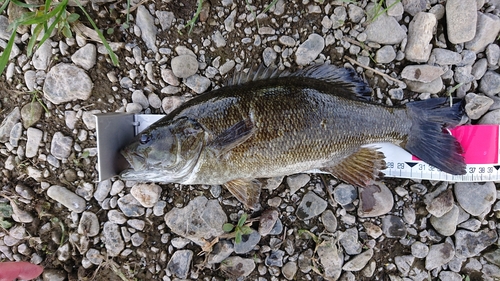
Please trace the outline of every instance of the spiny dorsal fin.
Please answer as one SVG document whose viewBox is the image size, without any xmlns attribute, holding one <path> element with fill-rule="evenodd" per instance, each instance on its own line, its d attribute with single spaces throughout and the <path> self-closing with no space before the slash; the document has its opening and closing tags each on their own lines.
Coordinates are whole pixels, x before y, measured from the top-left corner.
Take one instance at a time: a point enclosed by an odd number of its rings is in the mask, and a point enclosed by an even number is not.
<svg viewBox="0 0 500 281">
<path fill-rule="evenodd" d="M 248 73 L 243 72 L 236 72 L 231 81 L 228 81 L 228 85 L 240 85 L 248 82 L 285 77 L 302 77 L 316 79 L 334 84 L 338 87 L 347 88 L 360 97 L 369 101 L 372 89 L 359 77 L 353 69 L 347 68 L 342 68 L 328 64 L 318 64 L 305 67 L 305 68 L 292 72 L 285 70 L 280 70 L 276 66 L 267 67 L 261 65 L 248 71 Z"/>
</svg>

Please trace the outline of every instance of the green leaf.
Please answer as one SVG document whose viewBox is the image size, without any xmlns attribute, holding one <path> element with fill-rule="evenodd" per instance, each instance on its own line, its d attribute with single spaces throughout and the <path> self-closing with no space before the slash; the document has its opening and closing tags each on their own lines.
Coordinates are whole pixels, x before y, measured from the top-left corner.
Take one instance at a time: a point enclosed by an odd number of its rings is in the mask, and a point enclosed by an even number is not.
<svg viewBox="0 0 500 281">
<path fill-rule="evenodd" d="M 2 5 L 1 7 L 0 5 L 0 14 L 2 14 L 4 10 L 5 10 L 8 5 L 10 1 L 9 0 L 5 0 Z"/>
<path fill-rule="evenodd" d="M 41 32 L 43 28 L 43 25 L 41 24 L 37 24 L 39 25 L 36 25 L 32 33 L 32 35 L 28 43 L 27 50 L 27 56 L 29 57 L 33 54 L 33 50 L 38 37 Z"/>
<path fill-rule="evenodd" d="M 0 204 L 0 217 L 11 217 L 13 210 L 10 204 L 9 204 L 4 203 Z"/>
<path fill-rule="evenodd" d="M 243 213 L 238 221 L 237 226 L 242 227 L 245 223 L 248 215 L 245 213 Z"/>
<path fill-rule="evenodd" d="M 228 233 L 232 231 L 234 229 L 234 225 L 233 225 L 229 223 L 225 223 L 223 226 L 223 231 Z"/>
<path fill-rule="evenodd" d="M 0 217 L 0 228 L 7 229 L 11 227 L 12 227 L 12 223 L 11 223 L 8 221 L 2 219 L 4 218 Z"/>
<path fill-rule="evenodd" d="M 79 19 L 80 15 L 75 13 L 72 13 L 68 16 L 67 21 L 70 23 L 74 22 Z"/>
<path fill-rule="evenodd" d="M 240 232 L 236 232 L 235 241 L 236 245 L 237 244 L 241 243 L 242 237 L 242 233 Z"/>
<path fill-rule="evenodd" d="M 241 232 L 245 235 L 251 234 L 253 231 L 253 229 L 248 226 L 245 226 L 241 227 Z"/>
<path fill-rule="evenodd" d="M 114 28 L 108 28 L 107 30 L 107 34 L 110 35 L 114 33 Z"/>
</svg>

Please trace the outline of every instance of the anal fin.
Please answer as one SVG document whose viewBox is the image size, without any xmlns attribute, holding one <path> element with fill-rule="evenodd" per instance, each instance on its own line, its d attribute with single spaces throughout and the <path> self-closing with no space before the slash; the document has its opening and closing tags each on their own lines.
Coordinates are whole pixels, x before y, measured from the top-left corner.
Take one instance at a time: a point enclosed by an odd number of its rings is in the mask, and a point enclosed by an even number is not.
<svg viewBox="0 0 500 281">
<path fill-rule="evenodd" d="M 359 187 L 366 187 L 374 181 L 380 178 L 384 174 L 380 171 L 386 169 L 385 155 L 375 148 L 366 147 L 362 147 L 339 163 L 331 167 L 327 167 L 321 168 L 322 171 L 330 173 L 337 178 L 344 181 Z"/>
<path fill-rule="evenodd" d="M 237 179 L 225 183 L 223 186 L 227 188 L 232 195 L 234 196 L 248 208 L 253 209 L 257 209 L 260 198 L 261 188 L 261 183 L 255 179 L 251 180 Z"/>
</svg>

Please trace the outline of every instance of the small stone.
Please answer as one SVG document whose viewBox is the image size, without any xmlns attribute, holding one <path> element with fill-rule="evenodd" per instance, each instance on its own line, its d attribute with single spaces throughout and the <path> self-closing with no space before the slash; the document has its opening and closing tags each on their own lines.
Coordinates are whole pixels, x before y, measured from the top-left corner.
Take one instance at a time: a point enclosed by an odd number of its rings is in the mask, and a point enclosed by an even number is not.
<svg viewBox="0 0 500 281">
<path fill-rule="evenodd" d="M 189 273 L 191 263 L 193 256 L 193 251 L 189 250 L 179 250 L 175 252 L 174 252 L 167 265 L 167 269 L 175 276 L 182 279 L 186 279 Z"/>
<path fill-rule="evenodd" d="M 224 37 L 220 31 L 218 30 L 216 30 L 212 36 L 212 39 L 215 44 L 216 48 L 220 48 L 226 46 L 227 43 Z"/>
<path fill-rule="evenodd" d="M 352 22 L 357 23 L 359 23 L 365 15 L 365 13 L 363 9 L 357 5 L 353 4 L 349 4 L 348 7 L 348 15 Z"/>
<path fill-rule="evenodd" d="M 42 115 L 43 111 L 43 109 L 39 102 L 32 102 L 25 105 L 21 108 L 21 116 L 23 127 L 26 129 L 37 123 L 40 119 Z"/>
<path fill-rule="evenodd" d="M 424 0 L 403 0 L 402 3 L 404 7 L 404 11 L 413 16 L 414 16 L 418 13 L 424 11 L 426 8 L 427 10 L 426 3 L 428 3 Z"/>
<path fill-rule="evenodd" d="M 494 71 L 487 71 L 484 75 L 480 82 L 480 90 L 485 94 L 490 97 L 491 97 L 500 93 L 500 74 Z"/>
<path fill-rule="evenodd" d="M 407 65 L 401 73 L 401 77 L 413 81 L 422 82 L 426 83 L 431 82 L 441 77 L 444 72 L 442 68 L 438 66 L 424 65 Z"/>
<path fill-rule="evenodd" d="M 342 268 L 343 270 L 350 271 L 359 271 L 364 268 L 369 261 L 373 256 L 374 252 L 373 253 L 373 249 L 369 249 L 364 252 L 358 255 L 357 255 L 346 263 Z"/>
<path fill-rule="evenodd" d="M 408 276 L 409 273 L 415 259 L 415 257 L 411 255 L 406 255 L 402 256 L 396 256 L 394 259 L 394 261 L 398 269 L 402 274 L 404 276 Z"/>
<path fill-rule="evenodd" d="M 454 189 L 455 196 L 457 201 L 464 210 L 468 213 L 474 216 L 478 216 L 483 213 L 488 213 L 496 199 L 497 194 L 494 182 L 474 183 L 463 183 L 456 183 Z"/>
<path fill-rule="evenodd" d="M 236 279 L 240 277 L 247 277 L 255 268 L 255 263 L 253 259 L 244 259 L 238 256 L 233 256 L 226 259 L 221 263 L 220 270 L 224 272 L 229 275 L 232 279 Z"/>
<path fill-rule="evenodd" d="M 453 205 L 451 210 L 445 214 L 439 217 L 433 216 L 431 216 L 430 221 L 431 224 L 438 233 L 444 236 L 450 236 L 454 234 L 456 230 L 457 223 L 459 214 L 459 208 L 455 205 Z"/>
<path fill-rule="evenodd" d="M 35 197 L 35 193 L 32 188 L 28 187 L 21 183 L 17 183 L 15 188 L 16 192 L 22 197 L 26 199 L 31 200 Z"/>
<path fill-rule="evenodd" d="M 406 37 L 406 33 L 396 20 L 394 17 L 388 16 L 383 12 L 376 20 L 372 22 L 366 27 L 365 32 L 367 36 L 367 41 L 369 41 L 381 44 L 388 45 L 398 44 L 402 42 Z"/>
<path fill-rule="evenodd" d="M 437 22 L 436 17 L 432 13 L 419 12 L 415 16 L 409 25 L 408 35 L 408 39 L 405 51 L 405 55 L 408 60 L 415 62 L 426 62 L 429 58 L 432 48 L 430 42 L 433 37 L 434 30 L 436 26 Z"/>
<path fill-rule="evenodd" d="M 301 188 L 305 186 L 310 180 L 310 176 L 307 174 L 297 174 L 289 176 L 288 176 L 286 180 L 287 184 L 290 189 L 290 194 L 293 194 Z"/>
<path fill-rule="evenodd" d="M 376 239 L 382 235 L 383 233 L 382 229 L 377 225 L 374 224 L 370 222 L 364 222 L 363 225 L 367 234 L 371 237 Z"/>
<path fill-rule="evenodd" d="M 173 12 L 169 11 L 156 11 L 155 14 L 157 17 L 160 23 L 162 30 L 165 31 L 169 30 L 171 28 L 173 20 L 175 19 L 175 16 Z"/>
<path fill-rule="evenodd" d="M 334 200 L 339 204 L 343 206 L 346 205 L 351 204 L 358 196 L 357 191 L 355 187 L 349 184 L 344 184 L 342 183 L 340 184 L 334 188 L 333 193 Z"/>
<path fill-rule="evenodd" d="M 46 77 L 43 87 L 44 97 L 54 104 L 59 104 L 79 100 L 87 100 L 91 95 L 93 88 L 93 84 L 89 76 L 85 72 L 85 71 L 78 67 L 70 64 L 60 63 L 51 68 Z"/>
<path fill-rule="evenodd" d="M 269 234 L 273 228 L 277 221 L 279 216 L 279 212 L 275 209 L 266 209 L 261 215 L 259 221 L 259 226 L 258 231 L 261 236 L 265 236 Z"/>
<path fill-rule="evenodd" d="M 286 253 L 282 250 L 272 250 L 265 260 L 265 265 L 268 266 L 273 266 L 282 267 L 283 265 L 283 258 L 285 254 Z"/>
<path fill-rule="evenodd" d="M 104 225 L 103 230 L 104 242 L 107 252 L 108 256 L 115 257 L 119 255 L 121 251 L 125 248 L 125 244 L 119 230 L 119 226 L 116 224 L 109 222 L 105 222 Z"/>
<path fill-rule="evenodd" d="M 389 45 L 385 45 L 376 52 L 375 59 L 377 63 L 382 64 L 387 64 L 393 61 L 396 57 L 396 53 L 393 47 Z"/>
<path fill-rule="evenodd" d="M 483 52 L 489 44 L 494 42 L 500 29 L 500 18 L 497 16 L 492 14 L 477 12 L 477 25 L 475 37 L 471 40 L 465 43 L 465 48 L 476 53 Z"/>
<path fill-rule="evenodd" d="M 321 215 L 322 222 L 326 230 L 331 233 L 335 233 L 337 230 L 337 219 L 334 214 L 331 210 L 327 210 Z"/>
<path fill-rule="evenodd" d="M 4 143 L 8 141 L 10 137 L 10 132 L 17 122 L 18 123 L 21 117 L 19 107 L 15 107 L 3 120 L 0 125 L 0 142 Z"/>
<path fill-rule="evenodd" d="M 136 25 L 140 28 L 141 32 L 141 37 L 147 47 L 155 53 L 159 50 L 156 46 L 156 42 L 157 29 L 154 23 L 154 18 L 149 12 L 147 8 L 140 4 L 137 9 L 136 20 Z"/>
<path fill-rule="evenodd" d="M 52 185 L 47 191 L 47 195 L 54 200 L 60 203 L 72 211 L 77 212 L 75 213 L 80 213 L 84 211 L 86 207 L 86 201 L 82 198 L 64 187 L 56 185 Z"/>
<path fill-rule="evenodd" d="M 443 82 L 441 78 L 441 77 L 438 78 L 430 82 L 420 82 L 416 81 L 406 80 L 405 81 L 409 90 L 420 93 L 428 93 L 435 94 L 440 92 L 443 88 Z"/>
<path fill-rule="evenodd" d="M 487 70 L 488 64 L 487 60 L 484 58 L 477 60 L 474 64 L 472 68 L 471 73 L 475 78 L 476 80 L 480 80 L 483 77 Z"/>
<path fill-rule="evenodd" d="M 489 109 L 493 104 L 494 100 L 488 97 L 472 93 L 468 93 L 466 96 L 466 102 L 465 109 L 468 117 L 473 120 L 476 120 L 482 117 Z"/>
<path fill-rule="evenodd" d="M 36 156 L 38 152 L 38 149 L 41 143 L 43 137 L 43 133 L 41 130 L 29 127 L 27 131 L 27 140 L 25 156 L 28 158 L 32 158 Z"/>
<path fill-rule="evenodd" d="M 437 48 L 432 49 L 431 57 L 432 55 L 435 59 L 436 64 L 441 65 L 454 65 L 458 64 L 462 61 L 462 57 L 459 53 L 455 52 L 445 49 L 438 48 Z"/>
<path fill-rule="evenodd" d="M 298 268 L 296 262 L 289 261 L 283 266 L 282 271 L 283 276 L 288 280 L 294 280 L 294 278 Z"/>
<path fill-rule="evenodd" d="M 161 100 L 158 96 L 158 95 L 154 93 L 150 93 L 148 96 L 148 102 L 151 107 L 157 109 L 161 107 Z"/>
<path fill-rule="evenodd" d="M 10 205 L 12 209 L 12 219 L 17 222 L 22 223 L 29 223 L 33 222 L 34 218 L 32 214 L 22 208 L 20 208 L 12 199 L 10 202 Z M 1 250 L 1 246 L 0 248 Z"/>
<path fill-rule="evenodd" d="M 306 65 L 313 61 L 323 50 L 325 46 L 325 43 L 323 37 L 317 34 L 313 33 L 313 34 L 309 35 L 308 39 L 301 44 L 297 49 L 295 53 L 295 60 L 298 65 Z"/>
<path fill-rule="evenodd" d="M 102 181 L 98 183 L 96 190 L 94 194 L 94 198 L 99 202 L 102 202 L 108 196 L 111 189 L 111 182 L 108 178 L 108 180 Z"/>
<path fill-rule="evenodd" d="M 211 82 L 210 79 L 200 75 L 195 74 L 190 76 L 184 80 L 184 84 L 192 90 L 197 93 L 200 94 L 204 92 L 211 86 Z"/>
<path fill-rule="evenodd" d="M 33 53 L 32 64 L 33 62 L 33 67 L 38 70 L 46 70 L 49 65 L 52 54 L 52 50 L 51 45 L 52 41 L 48 38 L 42 45 L 38 47 L 36 51 Z"/>
<path fill-rule="evenodd" d="M 234 29 L 236 14 L 236 10 L 233 10 L 230 14 L 224 21 L 224 26 L 226 31 L 228 32 L 232 32 Z"/>
<path fill-rule="evenodd" d="M 339 240 L 340 244 L 344 249 L 345 253 L 349 255 L 356 255 L 360 253 L 361 253 L 363 245 L 358 241 L 358 231 L 354 228 L 349 228 L 344 231 L 345 232 L 340 232 L 338 238 L 339 236 Z"/>
<path fill-rule="evenodd" d="M 499 61 L 500 57 L 500 48 L 497 44 L 493 44 L 493 43 L 488 45 L 485 52 L 486 54 L 487 60 L 490 65 L 497 65 Z"/>
<path fill-rule="evenodd" d="M 496 231 L 494 230 L 485 229 L 477 232 L 473 232 L 466 230 L 457 230 L 454 236 L 455 240 L 456 253 L 457 257 L 461 257 L 468 258 L 476 256 L 480 253 L 485 249 L 497 241 L 498 235 Z"/>
<path fill-rule="evenodd" d="M 171 96 L 163 98 L 161 106 L 165 113 L 166 114 L 167 114 L 171 112 L 185 102 L 185 98 L 184 97 L 174 96 Z"/>
<path fill-rule="evenodd" d="M 97 217 L 96 214 L 86 211 L 82 213 L 82 215 L 80 221 L 78 225 L 78 233 L 82 235 L 87 235 L 85 236 L 93 237 L 99 234 L 100 228 L 99 222 Z"/>
<path fill-rule="evenodd" d="M 342 26 L 343 26 L 347 17 L 347 12 L 344 6 L 337 6 L 336 8 L 335 6 L 334 12 L 331 16 L 330 19 L 332 23 L 331 29 L 337 29 Z"/>
<path fill-rule="evenodd" d="M 86 70 L 88 70 L 92 68 L 96 63 L 96 59 L 97 53 L 96 46 L 93 44 L 88 43 L 84 46 L 76 51 L 71 57 L 72 62 Z"/>
<path fill-rule="evenodd" d="M 91 248 L 85 253 L 85 256 L 92 264 L 96 265 L 100 265 L 104 260 L 104 258 L 97 249 Z"/>
<path fill-rule="evenodd" d="M 453 193 L 451 189 L 447 189 L 435 197 L 430 200 L 430 202 L 425 202 L 427 204 L 426 208 L 429 213 L 436 217 L 440 217 L 447 213 L 453 208 L 454 204 Z M 427 201 L 427 197 L 426 200 Z"/>
<path fill-rule="evenodd" d="M 267 68 L 268 67 L 276 62 L 277 54 L 271 47 L 266 47 L 268 48 L 265 48 L 262 55 L 264 64 Z"/>
<path fill-rule="evenodd" d="M 107 213 L 108 221 L 116 224 L 124 224 L 127 220 L 127 219 L 123 213 L 117 210 L 111 210 Z"/>
<path fill-rule="evenodd" d="M 474 231 L 474 232 L 479 230 L 481 226 L 481 222 L 479 220 L 475 219 L 470 219 L 464 222 L 459 224 L 458 227 L 472 231 Z"/>
<path fill-rule="evenodd" d="M 175 86 L 179 86 L 180 84 L 179 79 L 177 78 L 172 70 L 167 68 L 162 68 L 161 71 L 161 76 L 163 80 L 164 81 L 170 85 Z M 192 72 L 193 72 L 193 74 L 197 72 L 195 71 L 189 70 L 185 72 L 184 72 L 185 70 L 181 68 L 184 66 L 175 66 L 179 69 L 176 70 L 184 73 L 179 75 L 187 75 Z M 198 66 L 196 63 L 196 68 L 197 70 Z M 177 62 L 175 63 L 179 63 L 181 62 Z"/>
<path fill-rule="evenodd" d="M 441 271 L 439 274 L 439 280 L 446 281 L 459 281 L 463 280 L 461 275 L 455 272 L 449 271 Z"/>
<path fill-rule="evenodd" d="M 22 135 L 22 125 L 20 122 L 15 124 L 10 133 L 9 139 L 9 143 L 14 147 L 18 147 L 18 143 Z"/>
<path fill-rule="evenodd" d="M 388 16 L 397 17 L 395 18 L 402 16 L 404 12 L 404 8 L 402 3 L 398 0 L 386 0 L 386 1 L 385 5 L 388 7 L 387 14 Z"/>
<path fill-rule="evenodd" d="M 500 124 L 500 109 L 495 109 L 497 110 L 493 110 L 487 113 L 481 118 L 479 120 L 478 124 Z"/>
<path fill-rule="evenodd" d="M 326 209 L 327 205 L 327 201 L 326 201 L 314 193 L 315 192 L 310 191 L 304 195 L 302 200 L 297 208 L 296 214 L 299 219 L 304 220 L 308 220 L 314 217 L 319 215 Z"/>
<path fill-rule="evenodd" d="M 406 236 L 407 232 L 406 226 L 401 218 L 396 216 L 391 215 L 387 215 L 382 218 L 382 229 L 385 235 L 389 238 L 403 238 Z"/>
<path fill-rule="evenodd" d="M 147 98 L 144 94 L 142 90 L 135 90 L 132 94 L 132 101 L 141 105 L 143 109 L 145 109 L 149 107 L 148 99 Z"/>
<path fill-rule="evenodd" d="M 429 247 L 425 244 L 419 241 L 415 241 L 411 246 L 411 252 L 414 257 L 421 259 L 425 258 L 428 255 L 429 251 Z"/>
<path fill-rule="evenodd" d="M 232 69 L 233 69 L 236 64 L 237 63 L 233 60 L 229 60 L 224 63 L 224 64 L 219 67 L 219 72 L 221 75 L 225 75 L 227 73 Z"/>
<path fill-rule="evenodd" d="M 193 75 L 197 72 L 199 65 L 197 60 L 196 57 L 189 55 L 179 55 L 181 56 L 174 57 L 171 62 L 171 66 L 173 74 L 177 77 L 181 78 L 185 78 L 189 77 Z"/>
<path fill-rule="evenodd" d="M 209 254 L 207 259 L 207 263 L 210 264 L 215 264 L 220 263 L 224 260 L 226 259 L 234 252 L 233 243 L 227 240 L 222 240 L 218 242 L 220 243 L 216 243 L 212 250 Z"/>
<path fill-rule="evenodd" d="M 143 207 L 149 208 L 154 206 L 158 201 L 161 195 L 161 187 L 155 184 L 144 184 L 140 183 L 135 185 L 131 188 L 130 193 Z"/>
<path fill-rule="evenodd" d="M 476 0 L 452 0 L 446 2 L 446 11 L 447 29 L 448 39 L 451 43 L 456 44 L 463 43 L 472 40 L 476 34 L 477 11 L 476 4 Z"/>
<path fill-rule="evenodd" d="M 252 229 L 252 231 L 250 234 L 242 235 L 242 239 L 240 243 L 235 243 L 234 248 L 234 252 L 237 254 L 245 254 L 253 250 L 253 249 L 259 242 L 261 238 L 261 235 L 256 231 Z"/>
<path fill-rule="evenodd" d="M 128 194 L 118 199 L 117 203 L 120 210 L 128 217 L 139 217 L 143 215 L 144 215 L 145 211 L 144 207 L 135 199 L 133 195 L 129 194 Z"/>
<path fill-rule="evenodd" d="M 294 47 L 296 43 L 295 39 L 289 36 L 285 35 L 283 35 L 278 39 L 280 43 L 288 47 Z"/>
<path fill-rule="evenodd" d="M 323 277 L 328 280 L 336 280 L 339 278 L 342 271 L 342 267 L 344 260 L 341 250 L 337 247 L 336 243 L 333 238 L 331 239 L 326 239 L 316 247 L 316 252 L 319 258 L 320 263 L 322 266 L 324 271 L 323 273 Z M 312 262 L 310 257 L 308 263 Z M 299 257 L 299 267 L 300 265 L 300 255 Z"/>
<path fill-rule="evenodd" d="M 191 240 L 199 245 L 205 245 L 205 241 L 210 240 L 223 234 L 224 232 L 222 228 L 223 224 L 227 222 L 227 217 L 217 200 L 209 200 L 203 196 L 199 196 L 190 201 L 184 208 L 174 208 L 165 215 L 165 222 L 172 232 Z"/>
<path fill-rule="evenodd" d="M 455 254 L 455 250 L 449 238 L 444 243 L 438 244 L 434 244 L 430 246 L 429 252 L 425 260 L 425 269 L 430 270 L 441 267 L 441 266 L 446 264 L 453 259 Z"/>
<path fill-rule="evenodd" d="M 61 132 L 56 132 L 53 137 L 52 139 L 50 152 L 55 158 L 59 160 L 66 159 L 70 155 L 73 143 L 73 138 L 64 136 Z"/>
<path fill-rule="evenodd" d="M 358 209 L 358 216 L 363 217 L 377 217 L 388 213 L 392 208 L 394 204 L 394 198 L 391 191 L 389 189 L 383 182 L 375 182 L 375 183 L 364 188 L 360 188 L 358 189 L 360 201 Z"/>
<path fill-rule="evenodd" d="M 496 249 L 496 250 L 486 253 L 483 254 L 483 257 L 489 262 L 498 266 L 500 266 L 500 249 Z"/>
</svg>

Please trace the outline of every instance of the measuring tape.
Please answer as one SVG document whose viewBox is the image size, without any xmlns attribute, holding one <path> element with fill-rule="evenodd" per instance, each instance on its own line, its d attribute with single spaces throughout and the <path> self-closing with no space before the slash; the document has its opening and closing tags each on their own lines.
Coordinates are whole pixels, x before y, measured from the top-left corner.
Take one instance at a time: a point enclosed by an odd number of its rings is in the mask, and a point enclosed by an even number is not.
<svg viewBox="0 0 500 281">
<path fill-rule="evenodd" d="M 500 181 L 499 144 L 499 125 L 465 125 L 450 130 L 450 134 L 454 135 L 463 148 L 466 165 L 466 174 L 462 175 L 453 175 L 443 172 L 432 166 L 424 162 L 397 146 L 385 143 L 380 143 L 376 144 L 385 155 L 387 169 L 382 171 L 386 177 L 433 180 L 440 181 L 469 182 Z"/>
</svg>

